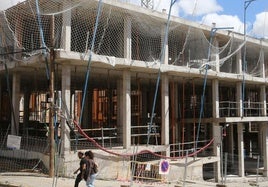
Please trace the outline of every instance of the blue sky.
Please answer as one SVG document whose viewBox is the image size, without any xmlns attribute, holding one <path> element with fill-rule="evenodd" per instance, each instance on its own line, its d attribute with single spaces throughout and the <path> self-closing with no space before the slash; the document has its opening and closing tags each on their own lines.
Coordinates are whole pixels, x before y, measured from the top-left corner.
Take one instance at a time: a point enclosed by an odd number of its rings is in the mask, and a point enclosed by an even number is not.
<svg viewBox="0 0 268 187">
<path fill-rule="evenodd" d="M 234 27 L 234 31 L 243 33 L 244 29 L 244 4 L 245 0 L 176 0 L 176 2 L 172 8 L 172 14 L 183 18 L 188 19 L 207 25 L 211 26 L 213 22 L 216 23 L 216 27 Z M 249 5 L 246 11 L 246 22 L 247 34 L 255 37 L 262 38 L 268 38 L 268 0 L 253 0 Z M 170 5 L 170 0 L 154 0 L 154 8 L 160 11 L 164 8 L 168 10 Z M 4 10 L 10 6 L 14 5 L 18 2 L 22 2 L 24 0 L 0 0 L 0 10 Z M 140 5 L 141 0 L 118 0 L 116 1 L 129 2 L 135 4 Z"/>
<path fill-rule="evenodd" d="M 245 0 L 177 0 L 172 9 L 172 14 L 183 18 L 188 19 L 207 25 L 211 26 L 213 22 L 216 23 L 216 27 L 234 27 L 234 31 L 244 33 L 244 8 Z M 268 0 L 253 0 L 249 5 L 246 10 L 246 22 L 247 34 L 255 37 L 262 38 L 268 38 Z M 164 8 L 169 9 L 170 0 L 154 0 L 155 9 L 161 10 Z M 139 4 L 141 0 L 128 0 L 131 2 L 135 2 Z"/>
</svg>

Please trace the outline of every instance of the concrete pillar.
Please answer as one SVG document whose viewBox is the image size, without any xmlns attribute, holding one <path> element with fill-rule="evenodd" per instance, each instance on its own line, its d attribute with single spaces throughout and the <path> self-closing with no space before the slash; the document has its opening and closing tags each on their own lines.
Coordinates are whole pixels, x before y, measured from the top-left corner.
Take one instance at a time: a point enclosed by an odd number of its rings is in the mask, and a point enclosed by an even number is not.
<svg viewBox="0 0 268 187">
<path fill-rule="evenodd" d="M 260 52 L 261 52 L 260 56 L 261 55 L 260 63 L 260 67 L 261 77 L 264 78 L 266 77 L 265 70 L 266 68 L 265 67 L 264 56 L 264 52 L 262 48 Z"/>
<path fill-rule="evenodd" d="M 63 40 L 62 45 L 64 46 L 62 46 L 65 51 L 71 51 L 71 11 L 67 11 L 63 13 L 63 29 L 62 27 L 63 33 L 61 34 L 63 34 L 62 38 Z M 69 8 L 68 5 L 69 7 L 69 3 L 67 0 L 66 4 L 63 4 L 63 10 L 65 7 Z"/>
<path fill-rule="evenodd" d="M 242 97 L 242 83 L 238 82 L 236 85 L 236 90 L 237 94 L 236 95 L 237 111 L 237 116 L 242 117 L 243 113 L 242 111 L 243 109 L 242 104 L 243 106 Z"/>
<path fill-rule="evenodd" d="M 242 105 L 243 107 L 242 94 L 242 82 L 238 83 L 236 85 L 236 90 L 237 94 L 236 95 L 237 111 L 237 116 L 242 117 L 243 113 L 243 109 Z M 239 74 L 242 79 L 243 74 L 242 67 L 242 59 L 241 50 L 239 50 L 236 56 L 236 62 L 237 74 Z"/>
<path fill-rule="evenodd" d="M 11 108 L 11 113 L 12 111 L 11 120 L 11 134 L 14 135 L 19 135 L 19 112 L 20 94 L 20 75 L 16 73 L 14 73 L 12 78 L 12 106 L 14 111 L 13 113 Z"/>
<path fill-rule="evenodd" d="M 165 46 L 165 50 L 163 55 L 164 55 L 161 60 L 163 60 L 163 62 L 161 61 L 161 63 L 166 64 L 168 64 L 168 58 L 169 60 L 168 51 L 168 41 L 167 39 Z M 162 28 L 161 37 L 161 43 L 162 45 L 161 44 L 162 48 L 165 41 L 165 37 L 166 33 L 165 34 L 166 30 L 166 26 L 165 24 Z"/>
<path fill-rule="evenodd" d="M 179 142 L 179 128 L 178 119 L 179 115 L 178 117 L 179 111 L 179 106 L 178 102 L 179 104 L 178 91 L 178 84 L 174 83 L 174 113 L 175 117 L 174 115 L 175 119 L 175 142 Z"/>
<path fill-rule="evenodd" d="M 70 113 L 68 114 L 66 113 L 71 111 L 71 67 L 67 66 L 63 66 L 62 69 L 62 92 L 62 111 L 65 117 L 66 116 L 71 115 Z M 70 151 L 71 147 L 70 142 L 70 130 L 67 124 L 65 119 L 62 119 L 61 122 L 61 131 L 62 147 L 64 150 L 62 151 L 63 155 L 65 151 Z"/>
<path fill-rule="evenodd" d="M 125 70 L 123 72 L 123 86 L 122 103 L 123 121 L 122 119 L 123 133 L 123 147 L 126 149 L 130 148 L 131 144 L 131 76 L 129 71 Z"/>
<path fill-rule="evenodd" d="M 132 54 L 131 41 L 132 43 L 131 36 L 131 29 L 132 31 L 131 25 L 131 21 L 130 17 L 126 16 L 124 20 L 124 58 L 128 59 L 129 61 L 131 58 Z"/>
<path fill-rule="evenodd" d="M 265 85 L 261 85 L 260 92 L 260 102 L 262 103 L 261 110 L 261 114 L 262 116 L 266 116 L 267 114 L 267 109 L 266 94 L 266 89 Z"/>
<path fill-rule="evenodd" d="M 170 101 L 171 107 L 170 105 L 171 118 L 171 122 L 170 122 L 172 133 L 171 131 L 172 137 L 172 142 L 169 142 L 173 144 L 174 143 L 179 142 L 179 135 L 178 118 L 178 112 L 179 108 L 178 103 L 179 103 L 178 98 L 178 85 L 177 83 L 173 81 L 171 84 L 170 89 Z"/>
<path fill-rule="evenodd" d="M 241 50 L 239 50 L 236 56 L 236 66 L 237 72 L 236 70 L 237 74 L 240 74 L 242 77 L 242 61 Z"/>
<path fill-rule="evenodd" d="M 213 154 L 217 157 L 219 158 L 219 162 L 218 160 L 214 165 L 214 177 L 217 183 L 218 182 L 221 180 L 221 165 L 220 158 L 221 154 L 220 156 L 221 151 L 220 153 L 221 143 L 222 143 L 221 140 L 221 127 L 218 123 L 214 123 L 213 126 L 213 135 L 214 139 L 213 146 Z"/>
<path fill-rule="evenodd" d="M 215 70 L 216 72 L 220 72 L 220 69 L 219 58 L 220 60 L 219 55 L 219 51 L 218 46 L 219 44 L 217 39 L 215 38 L 217 37 L 215 37 L 213 45 L 216 46 L 212 48 L 215 49 L 211 51 L 213 52 L 211 60 L 213 61 L 214 60 L 216 64 L 215 65 Z"/>
<path fill-rule="evenodd" d="M 262 133 L 261 135 L 262 139 L 262 143 L 263 142 L 261 146 L 261 149 L 263 153 L 260 155 L 263 155 L 263 165 L 264 169 L 263 172 L 263 176 L 266 177 L 268 176 L 268 128 L 267 124 L 262 124 L 260 129 Z"/>
<path fill-rule="evenodd" d="M 244 177 L 245 175 L 244 158 L 245 157 L 244 152 L 244 143 L 243 132 L 244 124 L 242 123 L 238 123 L 237 125 L 237 129 L 238 145 L 238 173 L 240 177 Z"/>
<path fill-rule="evenodd" d="M 124 73 L 123 74 L 122 90 L 120 93 L 121 96 L 120 101 L 120 108 L 123 108 L 120 112 L 120 122 L 120 126 L 122 130 L 123 128 L 123 147 L 128 149 L 131 145 L 131 79 L 130 72 L 126 70 L 122 72 Z M 127 60 L 131 60 L 132 54 L 131 41 L 132 43 L 131 36 L 131 29 L 132 31 L 131 25 L 131 21 L 130 17 L 127 16 L 124 20 L 124 56 Z"/>
<path fill-rule="evenodd" d="M 213 118 L 218 118 L 220 117 L 219 112 L 219 81 L 216 79 L 215 78 L 212 82 L 212 93 L 213 109 Z"/>
<path fill-rule="evenodd" d="M 169 143 L 169 83 L 168 76 L 164 74 L 162 74 L 161 81 L 161 121 L 161 144 L 164 145 L 168 145 Z"/>
<path fill-rule="evenodd" d="M 117 111 L 117 132 L 119 136 L 118 135 L 119 142 L 123 142 L 123 119 L 124 111 L 122 110 L 123 106 L 123 80 L 121 79 L 120 78 L 117 82 L 117 106 L 118 104 Z"/>
</svg>

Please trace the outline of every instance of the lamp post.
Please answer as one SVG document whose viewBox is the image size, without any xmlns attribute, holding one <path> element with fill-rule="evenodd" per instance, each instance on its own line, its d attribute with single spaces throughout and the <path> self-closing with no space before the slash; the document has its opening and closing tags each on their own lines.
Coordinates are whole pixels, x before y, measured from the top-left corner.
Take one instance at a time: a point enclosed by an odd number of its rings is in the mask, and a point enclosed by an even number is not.
<svg viewBox="0 0 268 187">
<path fill-rule="evenodd" d="M 209 65 L 210 58 L 211 54 L 211 45 L 212 45 L 215 34 L 217 31 L 218 30 L 229 30 L 234 28 L 232 27 L 212 27 L 212 28 L 210 32 L 210 36 L 208 52 L 208 57 L 207 61 L 204 65 L 200 66 L 205 69 L 205 74 L 203 88 L 203 92 L 201 98 L 201 104 L 198 123 L 197 135 L 196 136 L 195 150 L 197 149 L 197 145 L 199 138 L 199 134 L 201 123 L 201 121 L 203 113 L 203 108 L 205 96 L 206 85 L 207 81 L 207 73 L 210 66 Z"/>
<path fill-rule="evenodd" d="M 244 41 L 246 38 L 246 11 L 250 4 L 254 1 L 257 1 L 255 0 L 246 0 L 244 3 Z"/>
<path fill-rule="evenodd" d="M 210 32 L 210 39 L 209 43 L 208 58 L 208 62 L 210 60 L 211 50 L 211 45 L 212 45 L 215 34 L 217 31 L 218 30 L 230 30 L 235 28 L 233 27 L 213 27 Z"/>
<path fill-rule="evenodd" d="M 244 108 L 245 92 L 245 73 L 247 68 L 246 57 L 246 42 L 245 44 L 246 40 L 246 11 L 250 4 L 254 1 L 257 1 L 255 0 L 245 0 L 244 3 L 244 21 L 243 19 L 244 25 L 244 40 L 245 46 L 244 46 L 243 63 L 243 76 L 242 93 L 242 118 L 244 115 Z"/>
</svg>

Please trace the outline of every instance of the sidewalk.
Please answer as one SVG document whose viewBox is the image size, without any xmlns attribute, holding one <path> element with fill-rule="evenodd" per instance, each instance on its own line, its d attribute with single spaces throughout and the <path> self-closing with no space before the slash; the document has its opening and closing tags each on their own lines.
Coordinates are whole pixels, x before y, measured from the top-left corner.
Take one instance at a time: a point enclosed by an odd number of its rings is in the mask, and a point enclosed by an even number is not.
<svg viewBox="0 0 268 187">
<path fill-rule="evenodd" d="M 55 178 L 50 178 L 45 175 L 33 173 L 18 172 L 16 173 L 0 173 L 0 187 L 73 187 L 75 179 L 73 178 L 61 178 L 63 177 Z M 106 180 L 96 179 L 95 183 L 95 187 L 131 187 L 129 186 L 136 187 L 184 187 L 182 182 L 158 183 L 143 183 L 135 181 L 131 182 L 127 182 L 115 180 Z M 257 186 L 268 187 L 268 179 L 266 178 L 260 177 L 258 181 L 258 185 L 256 185 L 256 177 L 252 177 L 250 178 L 231 178 L 227 180 L 225 186 L 231 187 L 248 187 Z M 184 185 L 186 187 L 202 187 L 217 186 L 217 184 L 217 183 L 202 181 L 187 181 Z M 84 181 L 80 182 L 80 187 L 84 187 L 86 186 Z M 225 185 L 218 185 L 219 186 L 223 186 Z"/>
</svg>

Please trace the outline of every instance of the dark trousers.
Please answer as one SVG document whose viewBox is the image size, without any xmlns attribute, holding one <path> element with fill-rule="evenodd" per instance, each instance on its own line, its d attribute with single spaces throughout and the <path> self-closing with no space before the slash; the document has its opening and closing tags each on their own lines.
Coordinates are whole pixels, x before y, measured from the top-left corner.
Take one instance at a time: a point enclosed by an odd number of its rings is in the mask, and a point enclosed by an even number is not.
<svg viewBox="0 0 268 187">
<path fill-rule="evenodd" d="M 82 179 L 81 176 L 81 172 L 76 176 L 75 183 L 74 187 L 78 187 L 79 184 Z"/>
</svg>

